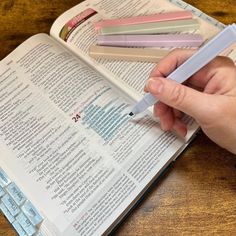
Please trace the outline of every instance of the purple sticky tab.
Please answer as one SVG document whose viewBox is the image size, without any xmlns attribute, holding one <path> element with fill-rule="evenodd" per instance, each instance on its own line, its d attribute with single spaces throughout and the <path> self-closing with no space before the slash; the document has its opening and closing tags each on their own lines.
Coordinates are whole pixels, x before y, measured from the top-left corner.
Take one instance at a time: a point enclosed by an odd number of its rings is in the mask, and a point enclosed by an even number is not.
<svg viewBox="0 0 236 236">
<path fill-rule="evenodd" d="M 98 45 L 109 46 L 114 46 L 129 47 L 133 46 L 138 47 L 198 47 L 204 42 L 203 37 L 199 34 L 163 34 L 159 35 L 99 35 L 97 39 L 97 43 Z"/>
</svg>

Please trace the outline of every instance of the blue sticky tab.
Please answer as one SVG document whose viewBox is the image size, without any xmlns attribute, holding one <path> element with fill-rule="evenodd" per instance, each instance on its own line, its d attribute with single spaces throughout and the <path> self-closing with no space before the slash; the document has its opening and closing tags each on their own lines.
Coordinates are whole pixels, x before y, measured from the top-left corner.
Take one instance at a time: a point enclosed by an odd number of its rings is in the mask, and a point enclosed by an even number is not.
<svg viewBox="0 0 236 236">
<path fill-rule="evenodd" d="M 12 223 L 13 226 L 16 231 L 19 235 L 20 236 L 27 236 L 26 232 L 24 231 L 20 224 L 16 221 Z"/>
<path fill-rule="evenodd" d="M 36 226 L 42 222 L 43 220 L 42 216 L 41 216 L 35 208 L 30 201 L 26 201 L 22 207 L 23 208 L 21 208 L 24 213 L 33 225 Z"/>
<path fill-rule="evenodd" d="M 5 194 L 2 198 L 2 201 L 7 208 L 13 216 L 16 216 L 20 211 L 19 207 L 17 205 L 14 201 L 12 197 L 11 198 L 9 194 Z"/>
<path fill-rule="evenodd" d="M 12 182 L 12 183 L 9 184 L 6 188 L 7 191 L 17 204 L 19 206 L 23 204 L 25 202 L 26 198 L 25 196 L 21 191 L 16 185 L 16 184 Z"/>
<path fill-rule="evenodd" d="M 7 186 L 11 181 L 10 180 L 6 174 L 2 169 L 1 167 L 0 170 L 0 186 L 3 187 Z"/>
<path fill-rule="evenodd" d="M 28 234 L 26 235 L 32 236 L 35 232 L 36 234 L 37 229 L 33 226 L 27 217 L 21 212 L 21 213 L 16 216 L 16 219 L 25 231 Z"/>
<path fill-rule="evenodd" d="M 3 195 L 4 197 L 5 192 L 3 188 L 0 186 L 0 199 Z"/>
<path fill-rule="evenodd" d="M 16 220 L 15 219 L 14 217 L 2 202 L 0 204 L 0 208 L 3 213 L 10 223 L 11 223 Z"/>
</svg>

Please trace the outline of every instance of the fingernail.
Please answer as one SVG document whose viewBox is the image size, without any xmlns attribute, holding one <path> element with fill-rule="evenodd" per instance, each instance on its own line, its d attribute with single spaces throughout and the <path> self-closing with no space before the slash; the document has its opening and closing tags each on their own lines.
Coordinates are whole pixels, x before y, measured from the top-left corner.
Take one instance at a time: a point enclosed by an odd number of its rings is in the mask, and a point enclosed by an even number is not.
<svg viewBox="0 0 236 236">
<path fill-rule="evenodd" d="M 174 126 L 173 125 L 173 130 L 176 131 L 176 132 L 179 136 L 184 137 L 187 135 L 187 129 L 186 125 L 183 124 L 180 120 L 176 120 Z"/>
<path fill-rule="evenodd" d="M 163 82 L 158 79 L 156 79 L 150 78 L 147 82 L 147 87 L 150 92 L 154 94 L 160 94 L 162 92 L 163 88 Z"/>
<path fill-rule="evenodd" d="M 165 131 L 169 130 L 168 129 L 165 123 L 161 122 L 160 124 L 161 130 Z"/>
</svg>

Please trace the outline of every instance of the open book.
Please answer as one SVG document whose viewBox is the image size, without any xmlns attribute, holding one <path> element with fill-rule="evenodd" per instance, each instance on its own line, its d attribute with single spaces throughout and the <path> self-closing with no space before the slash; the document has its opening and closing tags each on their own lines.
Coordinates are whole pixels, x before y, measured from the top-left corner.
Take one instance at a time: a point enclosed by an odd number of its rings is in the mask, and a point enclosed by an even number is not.
<svg viewBox="0 0 236 236">
<path fill-rule="evenodd" d="M 182 1 L 154 0 L 125 0 L 119 1 L 97 0 L 87 0 L 66 12 L 56 20 L 51 29 L 50 35 L 40 34 L 31 37 L 0 62 L 0 166 L 10 180 L 15 183 L 42 216 L 42 220 L 38 226 L 43 235 L 71 235 L 95 235 L 108 234 L 115 227 L 155 180 L 171 162 L 175 160 L 191 139 L 199 127 L 194 120 L 189 117 L 184 118 L 188 126 L 188 134 L 185 140 L 170 132 L 162 132 L 158 123 L 152 116 L 150 110 L 131 120 L 128 115 L 132 106 L 143 96 L 143 88 L 151 70 L 155 65 L 151 63 L 99 60 L 95 60 L 89 57 L 88 52 L 89 46 L 96 43 L 96 34 L 94 30 L 93 23 L 103 19 L 149 14 L 186 9 L 191 10 L 199 20 L 201 24 L 199 31 L 207 41 L 225 26 Z M 235 58 L 235 50 L 229 49 L 225 54 Z"/>
</svg>

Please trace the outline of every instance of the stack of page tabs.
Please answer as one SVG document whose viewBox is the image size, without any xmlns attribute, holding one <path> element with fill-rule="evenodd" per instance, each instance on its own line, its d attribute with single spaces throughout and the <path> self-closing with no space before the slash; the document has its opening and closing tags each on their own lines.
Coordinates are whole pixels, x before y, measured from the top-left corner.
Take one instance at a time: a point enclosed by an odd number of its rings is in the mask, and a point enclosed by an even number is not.
<svg viewBox="0 0 236 236">
<path fill-rule="evenodd" d="M 203 42 L 203 37 L 199 34 L 190 33 L 191 31 L 199 29 L 199 23 L 197 19 L 193 19 L 191 11 L 177 11 L 145 16 L 139 16 L 128 18 L 105 20 L 95 23 L 95 30 L 97 33 L 97 45 L 92 45 L 90 48 L 90 56 L 95 58 L 122 59 L 127 60 L 156 62 L 168 53 L 173 48 L 198 48 Z"/>
<path fill-rule="evenodd" d="M 0 209 L 3 213 L 7 219 L 13 226 L 17 233 L 21 236 L 44 236 L 40 231 L 40 225 L 44 219 L 42 217 L 29 200 L 25 196 L 15 183 L 11 181 L 2 169 L 0 167 Z"/>
</svg>

